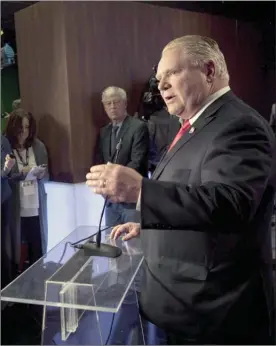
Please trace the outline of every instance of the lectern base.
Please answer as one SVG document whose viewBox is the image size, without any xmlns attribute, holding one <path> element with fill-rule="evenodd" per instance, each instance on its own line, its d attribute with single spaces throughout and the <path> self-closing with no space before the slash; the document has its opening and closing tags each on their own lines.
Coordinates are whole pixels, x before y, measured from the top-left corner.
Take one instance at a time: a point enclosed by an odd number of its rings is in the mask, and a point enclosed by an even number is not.
<svg viewBox="0 0 276 346">
<path fill-rule="evenodd" d="M 101 243 L 100 247 L 97 247 L 97 246 L 96 242 L 88 242 L 82 245 L 84 251 L 84 255 L 89 256 L 95 256 L 111 258 L 115 258 L 119 257 L 122 253 L 122 250 L 118 247 L 103 243 Z"/>
</svg>

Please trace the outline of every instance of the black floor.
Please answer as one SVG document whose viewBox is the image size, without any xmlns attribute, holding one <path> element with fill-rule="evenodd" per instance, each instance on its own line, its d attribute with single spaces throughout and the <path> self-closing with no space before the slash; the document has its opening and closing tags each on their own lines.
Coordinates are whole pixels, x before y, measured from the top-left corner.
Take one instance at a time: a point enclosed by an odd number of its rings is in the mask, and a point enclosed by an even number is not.
<svg viewBox="0 0 276 346">
<path fill-rule="evenodd" d="M 35 307 L 23 304 L 14 304 L 11 306 L 6 306 L 1 313 L 1 345 L 40 345 L 41 343 L 42 310 L 42 307 Z"/>
</svg>

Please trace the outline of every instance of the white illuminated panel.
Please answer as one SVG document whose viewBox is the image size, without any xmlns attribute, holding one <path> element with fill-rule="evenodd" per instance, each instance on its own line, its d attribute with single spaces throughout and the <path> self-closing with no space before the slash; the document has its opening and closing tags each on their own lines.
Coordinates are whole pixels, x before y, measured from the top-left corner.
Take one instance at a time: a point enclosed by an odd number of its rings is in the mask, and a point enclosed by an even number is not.
<svg viewBox="0 0 276 346">
<path fill-rule="evenodd" d="M 48 251 L 68 235 L 79 226 L 97 226 L 99 222 L 102 206 L 103 208 L 103 197 L 94 194 L 91 189 L 88 188 L 85 183 L 75 184 L 70 184 L 53 182 L 49 182 L 45 184 L 47 196 L 48 228 Z M 104 217 L 102 224 L 104 227 Z"/>
<path fill-rule="evenodd" d="M 102 196 L 94 194 L 91 189 L 84 183 L 74 184 L 75 192 L 75 199 L 76 203 L 75 207 L 76 213 L 76 222 L 77 226 L 98 226 L 100 219 L 101 212 L 103 207 L 104 200 Z M 105 219 L 103 216 L 102 226 L 105 226 Z"/>
</svg>

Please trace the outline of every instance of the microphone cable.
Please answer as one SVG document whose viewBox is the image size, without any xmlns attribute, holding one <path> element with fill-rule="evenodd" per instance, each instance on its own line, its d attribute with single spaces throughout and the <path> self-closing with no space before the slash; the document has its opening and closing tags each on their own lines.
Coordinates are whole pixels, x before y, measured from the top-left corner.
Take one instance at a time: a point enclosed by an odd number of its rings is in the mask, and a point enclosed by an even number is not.
<svg viewBox="0 0 276 346">
<path fill-rule="evenodd" d="M 96 236 L 96 246 L 99 248 L 101 244 L 101 239 L 102 232 L 108 229 L 113 226 L 108 226 L 102 229 L 101 228 L 102 221 L 106 206 L 108 200 L 108 196 L 106 196 L 104 202 L 101 213 L 98 227 L 98 231 L 92 235 L 91 235 L 76 242 L 72 243 L 70 243 L 70 245 L 79 249 L 82 249 L 82 245 L 78 246 L 78 244 L 95 236 Z M 111 164 L 112 163 L 116 164 L 117 162 L 118 156 L 122 146 L 122 138 L 120 138 L 120 139 L 116 146 L 116 150 L 112 156 L 111 160 Z"/>
<path fill-rule="evenodd" d="M 108 199 L 108 196 L 106 196 L 104 202 L 104 204 L 102 209 L 100 218 L 98 231 L 96 237 L 96 246 L 99 247 L 100 247 L 101 241 L 101 225 L 104 213 Z M 117 164 L 118 155 L 122 145 L 122 138 L 120 138 L 120 139 L 116 146 L 116 150 L 114 154 L 112 155 L 115 156 L 111 158 L 111 163 Z M 110 227 L 112 227 L 111 225 Z"/>
</svg>

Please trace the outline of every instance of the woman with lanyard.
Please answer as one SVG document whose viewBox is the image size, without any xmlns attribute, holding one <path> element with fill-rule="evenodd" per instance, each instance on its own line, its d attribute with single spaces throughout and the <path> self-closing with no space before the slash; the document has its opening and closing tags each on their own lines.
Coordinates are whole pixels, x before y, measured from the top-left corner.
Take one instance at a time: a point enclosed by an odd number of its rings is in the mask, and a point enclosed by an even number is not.
<svg viewBox="0 0 276 346">
<path fill-rule="evenodd" d="M 6 136 L 10 142 L 16 162 L 9 175 L 10 184 L 12 189 L 12 218 L 10 230 L 11 236 L 11 243 L 10 256 L 18 272 L 21 256 L 21 245 L 23 239 L 28 245 L 28 253 L 30 265 L 37 261 L 42 255 L 46 253 L 48 233 L 47 226 L 47 204 L 44 183 L 48 178 L 48 155 L 44 144 L 36 138 L 36 123 L 31 113 L 28 112 L 23 109 L 19 108 L 13 111 L 9 117 L 6 129 Z"/>
</svg>

